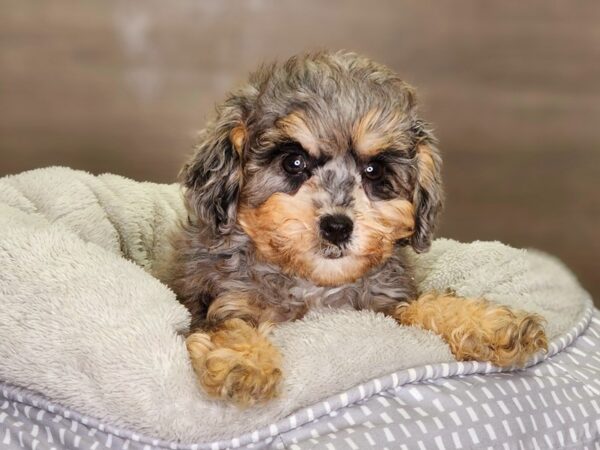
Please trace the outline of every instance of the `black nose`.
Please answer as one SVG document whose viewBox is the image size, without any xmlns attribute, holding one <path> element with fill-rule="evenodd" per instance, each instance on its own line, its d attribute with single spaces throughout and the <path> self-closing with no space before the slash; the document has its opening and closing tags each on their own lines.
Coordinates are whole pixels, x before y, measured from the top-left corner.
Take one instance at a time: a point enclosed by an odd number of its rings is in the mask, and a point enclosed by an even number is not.
<svg viewBox="0 0 600 450">
<path fill-rule="evenodd" d="M 328 215 L 321 218 L 320 223 L 320 229 L 322 237 L 333 244 L 340 244 L 347 241 L 351 235 L 353 230 L 353 223 L 351 219 L 345 215 L 339 214 Z"/>
</svg>

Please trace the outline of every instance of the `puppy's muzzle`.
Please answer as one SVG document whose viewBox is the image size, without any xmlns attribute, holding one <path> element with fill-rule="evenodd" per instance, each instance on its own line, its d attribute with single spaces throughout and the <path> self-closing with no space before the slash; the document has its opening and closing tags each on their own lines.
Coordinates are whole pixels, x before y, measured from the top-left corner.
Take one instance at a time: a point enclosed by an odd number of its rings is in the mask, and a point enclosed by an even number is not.
<svg viewBox="0 0 600 450">
<path fill-rule="evenodd" d="M 353 230 L 353 222 L 348 216 L 341 214 L 337 214 L 333 215 L 327 215 L 321 218 L 319 223 L 320 229 L 320 233 L 323 239 L 335 245 L 341 245 L 349 240 Z"/>
</svg>

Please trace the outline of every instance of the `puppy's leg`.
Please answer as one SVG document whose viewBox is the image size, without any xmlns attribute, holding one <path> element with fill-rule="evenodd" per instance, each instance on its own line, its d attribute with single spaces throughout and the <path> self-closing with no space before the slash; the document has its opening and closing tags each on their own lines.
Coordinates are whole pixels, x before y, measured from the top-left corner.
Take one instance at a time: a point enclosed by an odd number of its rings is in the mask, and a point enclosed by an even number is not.
<svg viewBox="0 0 600 450">
<path fill-rule="evenodd" d="M 281 377 L 280 363 L 281 359 L 279 352 L 269 341 L 267 336 L 273 324 L 265 322 L 255 328 L 241 319 L 230 319 L 223 322 L 216 331 L 192 333 L 187 339 L 186 343 L 195 372 L 202 387 L 211 396 L 231 400 L 241 406 L 249 405 L 275 397 Z"/>
<path fill-rule="evenodd" d="M 418 326 L 441 335 L 447 342 L 458 360 L 470 360 L 489 361 L 499 366 L 523 365 L 535 353 L 541 349 L 547 350 L 547 340 L 543 327 L 543 319 L 537 315 L 499 305 L 480 299 L 466 299 L 443 295 L 427 294 L 414 301 L 397 306 L 392 314 L 401 324 Z"/>
<path fill-rule="evenodd" d="M 202 388 L 210 395 L 218 398 L 229 399 L 242 407 L 276 397 L 282 373 L 280 368 L 281 358 L 279 351 L 269 342 L 268 335 L 274 325 L 266 320 L 255 327 L 246 321 L 252 318 L 258 322 L 258 317 L 249 316 L 249 308 L 234 309 L 225 297 L 212 304 L 208 316 L 211 320 L 210 330 L 193 332 L 187 339 L 186 343 L 192 364 Z M 246 320 L 235 317 L 235 311 Z M 219 317 L 223 320 L 216 321 Z"/>
</svg>

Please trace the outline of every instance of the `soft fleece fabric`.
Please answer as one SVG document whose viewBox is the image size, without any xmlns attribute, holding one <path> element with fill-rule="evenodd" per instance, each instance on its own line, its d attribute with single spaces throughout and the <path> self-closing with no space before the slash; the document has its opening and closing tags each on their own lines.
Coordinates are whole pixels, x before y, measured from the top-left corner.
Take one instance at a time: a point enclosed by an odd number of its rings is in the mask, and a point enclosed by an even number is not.
<svg viewBox="0 0 600 450">
<path fill-rule="evenodd" d="M 213 440 L 240 434 L 273 422 L 299 408 L 374 377 L 400 369 L 453 360 L 446 344 L 437 336 L 421 330 L 396 325 L 392 320 L 368 312 L 316 311 L 303 320 L 278 327 L 273 338 L 284 355 L 284 383 L 281 397 L 266 405 L 245 410 L 207 398 L 196 385 L 181 334 L 189 325 L 189 313 L 177 302 L 173 293 L 151 274 L 170 250 L 167 235 L 178 219 L 186 217 L 178 186 L 139 183 L 114 175 L 95 176 L 64 168 L 47 168 L 0 179 L 0 380 L 33 389 L 60 403 L 100 419 L 162 438 L 193 442 Z M 547 333 L 551 339 L 573 326 L 581 314 L 588 296 L 559 261 L 540 253 L 516 249 L 494 242 L 459 243 L 448 240 L 437 240 L 429 253 L 414 257 L 417 278 L 423 291 L 452 289 L 461 296 L 479 296 L 544 315 L 548 322 Z"/>
</svg>

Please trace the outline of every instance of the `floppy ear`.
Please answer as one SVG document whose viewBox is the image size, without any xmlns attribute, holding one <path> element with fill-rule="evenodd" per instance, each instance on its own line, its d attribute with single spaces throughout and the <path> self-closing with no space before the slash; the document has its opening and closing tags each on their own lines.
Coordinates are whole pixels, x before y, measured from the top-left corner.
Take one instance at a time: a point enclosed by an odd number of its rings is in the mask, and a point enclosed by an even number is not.
<svg viewBox="0 0 600 450">
<path fill-rule="evenodd" d="M 244 124 L 245 107 L 244 103 L 245 99 L 239 96 L 231 96 L 226 102 L 217 108 L 217 119 L 208 125 L 200 134 L 200 141 L 191 160 L 185 164 L 180 174 L 180 180 L 187 189 L 185 194 L 188 206 L 200 221 L 216 235 L 229 234 L 235 225 L 238 199 L 242 185 L 242 156 L 246 140 L 246 132 Z"/>
<path fill-rule="evenodd" d="M 415 156 L 417 160 L 417 182 L 414 193 L 413 202 L 415 209 L 415 230 L 410 239 L 410 244 L 417 253 L 427 251 L 430 246 L 438 216 L 442 209 L 444 197 L 442 188 L 441 171 L 441 158 L 436 145 L 436 139 L 421 120 L 417 120 L 413 128 L 417 137 L 416 152 Z"/>
</svg>

